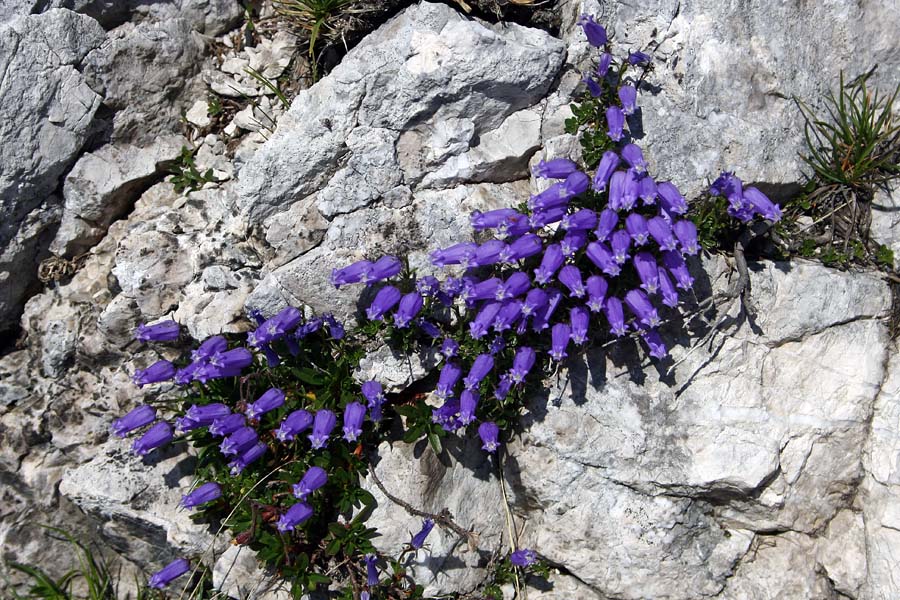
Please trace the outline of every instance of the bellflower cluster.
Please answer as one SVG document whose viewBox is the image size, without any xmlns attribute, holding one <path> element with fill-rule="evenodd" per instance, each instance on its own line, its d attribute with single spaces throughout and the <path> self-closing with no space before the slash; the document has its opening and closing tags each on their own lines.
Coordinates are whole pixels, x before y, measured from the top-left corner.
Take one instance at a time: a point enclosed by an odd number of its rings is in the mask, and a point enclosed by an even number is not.
<svg viewBox="0 0 900 600">
<path fill-rule="evenodd" d="M 729 204 L 727 210 L 729 215 L 743 222 L 748 222 L 758 215 L 771 222 L 777 222 L 782 218 L 782 212 L 780 206 L 772 202 L 768 197 L 755 187 L 744 187 L 742 181 L 731 172 L 724 172 L 713 182 L 708 191 L 713 196 L 723 196 L 727 199 Z"/>
</svg>

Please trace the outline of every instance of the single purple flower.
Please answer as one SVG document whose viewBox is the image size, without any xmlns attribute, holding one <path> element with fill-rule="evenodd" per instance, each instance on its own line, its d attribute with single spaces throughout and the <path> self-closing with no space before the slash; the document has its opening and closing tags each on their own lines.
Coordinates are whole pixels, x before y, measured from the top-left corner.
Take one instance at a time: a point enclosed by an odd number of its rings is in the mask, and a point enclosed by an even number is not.
<svg viewBox="0 0 900 600">
<path fill-rule="evenodd" d="M 207 359 L 216 353 L 227 351 L 227 342 L 225 338 L 221 336 L 213 336 L 208 338 L 195 350 L 191 354 L 192 360 L 197 361 Z"/>
<path fill-rule="evenodd" d="M 456 385 L 462 373 L 461 368 L 455 363 L 449 362 L 445 364 L 440 373 L 438 382 L 436 387 L 435 394 L 440 399 L 445 400 L 453 395 L 453 389 Z"/>
<path fill-rule="evenodd" d="M 423 522 L 422 528 L 417 534 L 412 537 L 410 544 L 411 547 L 416 550 L 420 549 L 424 544 L 425 540 L 433 528 L 434 526 L 434 521 L 430 519 L 425 519 Z"/>
<path fill-rule="evenodd" d="M 496 237 L 504 240 L 511 237 L 514 238 L 522 235 L 532 230 L 529 216 L 517 213 L 514 215 L 506 218 L 496 227 Z"/>
<path fill-rule="evenodd" d="M 610 106 L 606 111 L 606 117 L 608 128 L 608 137 L 616 142 L 621 141 L 623 134 L 623 128 L 625 120 L 625 115 L 619 107 L 615 106 Z"/>
<path fill-rule="evenodd" d="M 589 312 L 583 306 L 575 306 L 570 309 L 571 340 L 577 345 L 583 345 L 587 340 L 587 336 L 590 318 Z"/>
<path fill-rule="evenodd" d="M 541 192 L 530 197 L 527 203 L 527 207 L 534 212 L 545 211 L 556 208 L 565 207 L 573 196 L 567 193 L 567 189 L 564 182 L 557 182 Z"/>
<path fill-rule="evenodd" d="M 440 283 L 438 279 L 432 276 L 423 276 L 425 277 L 418 278 L 416 282 L 416 289 L 423 297 L 432 297 L 438 294 L 440 290 Z"/>
<path fill-rule="evenodd" d="M 471 213 L 470 220 L 472 228 L 476 231 L 480 231 L 491 228 L 496 228 L 508 217 L 520 214 L 515 209 L 509 208 L 503 208 L 484 212 L 476 210 Z M 543 160 L 535 169 L 545 164 Z M 572 162 L 572 170 L 575 170 L 576 166 Z M 560 178 L 567 176 L 571 171 L 570 171 Z M 561 161 L 566 159 L 557 159 Z"/>
<path fill-rule="evenodd" d="M 226 437 L 220 445 L 220 451 L 226 455 L 236 455 L 241 453 L 255 444 L 258 440 L 258 436 L 255 429 L 247 425 L 236 430 Z"/>
<path fill-rule="evenodd" d="M 696 255 L 699 251 L 699 247 L 696 227 L 693 222 L 686 220 L 680 220 L 675 222 L 673 229 L 675 234 L 678 239 L 681 246 L 681 250 L 684 254 L 691 255 Z"/>
<path fill-rule="evenodd" d="M 293 531 L 298 526 L 310 518 L 314 512 L 312 508 L 303 502 L 300 502 L 291 506 L 279 519 L 276 524 L 277 529 L 281 532 Z"/>
<path fill-rule="evenodd" d="M 647 345 L 651 356 L 658 359 L 663 359 L 669 354 L 665 344 L 659 334 L 656 330 L 649 330 L 643 334 L 642 338 Z"/>
<path fill-rule="evenodd" d="M 486 335 L 492 326 L 503 305 L 501 302 L 490 302 L 483 305 L 481 309 L 473 320 L 469 324 L 469 335 L 474 339 L 480 339 Z"/>
<path fill-rule="evenodd" d="M 206 367 L 207 363 L 206 359 L 191 363 L 185 367 L 176 371 L 174 381 L 177 385 L 184 386 L 195 380 L 197 375 L 202 369 Z"/>
<path fill-rule="evenodd" d="M 606 190 L 611 176 L 620 164 L 620 158 L 614 151 L 606 151 L 602 156 L 594 175 L 592 182 L 592 189 L 596 192 L 600 193 Z"/>
<path fill-rule="evenodd" d="M 568 356 L 566 349 L 571 337 L 571 329 L 569 325 L 565 323 L 558 323 L 551 329 L 551 349 L 549 353 L 550 357 L 556 361 L 560 361 Z"/>
<path fill-rule="evenodd" d="M 610 245 L 613 255 L 613 257 L 617 264 L 624 264 L 630 256 L 629 251 L 631 243 L 631 237 L 626 230 L 618 230 L 612 233 Z"/>
<path fill-rule="evenodd" d="M 636 108 L 636 97 L 637 95 L 635 87 L 631 85 L 624 85 L 618 89 L 618 95 L 622 106 L 622 110 L 625 115 L 629 115 L 633 114 Z M 623 158 L 628 159 L 623 152 Z"/>
<path fill-rule="evenodd" d="M 521 384 L 532 368 L 536 359 L 536 353 L 531 347 L 520 347 L 517 351 L 513 361 L 513 365 L 509 373 L 509 379 L 516 384 Z"/>
<path fill-rule="evenodd" d="M 563 253 L 559 244 L 551 244 L 546 247 L 539 267 L 534 270 L 536 283 L 543 285 L 549 282 L 553 277 L 564 261 Z"/>
<path fill-rule="evenodd" d="M 588 40 L 589 44 L 595 47 L 600 48 L 606 45 L 608 39 L 606 31 L 603 26 L 599 24 L 595 21 L 593 16 L 583 14 L 579 18 L 577 23 L 583 30 Z"/>
<path fill-rule="evenodd" d="M 361 393 L 366 400 L 369 408 L 372 408 L 376 405 L 381 406 L 386 400 L 384 393 L 383 387 L 378 381 L 370 380 L 361 384 Z"/>
<path fill-rule="evenodd" d="M 459 411 L 459 420 L 462 425 L 467 425 L 471 423 L 475 420 L 475 415 L 479 399 L 479 395 L 477 391 L 473 390 L 465 390 L 460 394 Z"/>
<path fill-rule="evenodd" d="M 441 407 L 432 410 L 432 421 L 442 426 L 444 430 L 450 432 L 455 431 L 460 428 L 462 424 L 457 416 L 460 409 L 460 402 L 455 398 L 448 398 Z"/>
<path fill-rule="evenodd" d="M 529 233 L 512 242 L 505 251 L 501 252 L 501 257 L 503 261 L 510 264 L 522 259 L 538 254 L 542 250 L 543 246 L 541 239 L 533 233 Z"/>
<path fill-rule="evenodd" d="M 285 399 L 285 395 L 282 390 L 275 388 L 271 388 L 264 393 L 253 403 L 249 404 L 245 412 L 249 419 L 258 419 L 261 415 L 281 407 L 284 403 Z"/>
<path fill-rule="evenodd" d="M 586 230 L 573 230 L 568 232 L 561 241 L 560 245 L 564 256 L 568 258 L 573 256 L 577 252 L 587 243 L 588 236 Z"/>
<path fill-rule="evenodd" d="M 608 282 L 601 276 L 595 275 L 588 278 L 586 284 L 588 299 L 586 303 L 589 309 L 593 312 L 598 312 L 602 310 L 606 294 L 608 290 Z"/>
<path fill-rule="evenodd" d="M 316 466 L 311 466 L 305 473 L 299 482 L 291 487 L 294 496 L 304 502 L 309 495 L 321 488 L 327 483 L 328 479 L 326 471 L 320 467 Z"/>
<path fill-rule="evenodd" d="M 586 86 L 590 95 L 595 98 L 602 96 L 603 90 L 599 82 L 594 79 L 591 74 L 586 74 L 582 77 L 582 81 Z"/>
<path fill-rule="evenodd" d="M 228 415 L 217 418 L 213 421 L 208 430 L 211 435 L 218 437 L 224 437 L 245 426 L 247 421 L 243 414 L 233 413 Z"/>
<path fill-rule="evenodd" d="M 336 416 L 331 410 L 323 409 L 316 412 L 312 432 L 308 437 L 312 444 L 312 448 L 319 449 L 325 446 L 332 431 L 336 423 Z"/>
<path fill-rule="evenodd" d="M 605 209 L 599 214 L 598 225 L 594 232 L 596 237 L 599 242 L 604 242 L 608 240 L 609 236 L 618 224 L 619 218 L 616 211 L 609 209 Z"/>
<path fill-rule="evenodd" d="M 309 320 L 298 327 L 294 335 L 295 338 L 299 340 L 303 339 L 321 329 L 325 321 L 323 317 L 316 317 Z"/>
<path fill-rule="evenodd" d="M 621 301 L 613 296 L 609 296 L 604 305 L 604 313 L 611 327 L 610 332 L 617 337 L 623 337 L 627 332 L 627 328 L 625 322 L 623 307 Z"/>
<path fill-rule="evenodd" d="M 530 219 L 530 225 L 535 230 L 541 229 L 547 225 L 558 222 L 567 214 L 567 206 L 563 205 L 544 210 L 535 210 Z"/>
<path fill-rule="evenodd" d="M 212 424 L 216 419 L 230 415 L 231 411 L 227 405 L 220 403 L 214 403 L 206 405 L 193 405 L 185 412 L 185 417 L 195 422 L 200 426 L 207 426 Z"/>
<path fill-rule="evenodd" d="M 588 246 L 586 252 L 587 257 L 599 268 L 605 273 L 611 277 L 615 277 L 619 275 L 621 271 L 621 267 L 615 259 L 613 254 L 605 243 L 598 242 L 591 242 Z"/>
<path fill-rule="evenodd" d="M 670 251 L 663 253 L 662 258 L 663 265 L 671 272 L 675 279 L 679 288 L 687 290 L 691 287 L 694 281 L 682 256 L 677 252 Z"/>
<path fill-rule="evenodd" d="M 166 421 L 159 421 L 151 427 L 139 438 L 133 444 L 132 451 L 139 456 L 144 456 L 154 449 L 166 444 L 174 438 L 171 426 Z"/>
<path fill-rule="evenodd" d="M 629 64 L 634 66 L 649 63 L 651 60 L 651 56 L 642 52 L 637 51 L 629 54 L 628 59 Z"/>
<path fill-rule="evenodd" d="M 248 336 L 248 343 L 256 347 L 260 348 L 265 344 L 280 339 L 290 330 L 295 328 L 302 320 L 302 313 L 296 307 L 287 307 L 274 316 L 267 320 Z"/>
<path fill-rule="evenodd" d="M 499 384 L 495 387 L 494 396 L 498 401 L 504 401 L 513 385 L 513 382 L 507 373 L 500 377 Z"/>
<path fill-rule="evenodd" d="M 472 260 L 474 259 L 477 245 L 470 242 L 466 242 L 456 244 L 447 248 L 433 251 L 430 256 L 433 265 L 440 267 L 456 264 L 460 264 L 465 268 L 469 267 Z"/>
<path fill-rule="evenodd" d="M 625 224 L 626 230 L 633 239 L 635 246 L 642 246 L 647 243 L 650 236 L 646 219 L 641 215 L 637 213 L 631 213 L 626 218 Z"/>
<path fill-rule="evenodd" d="M 454 339 L 450 338 L 446 338 L 443 342 L 440 351 L 443 356 L 448 359 L 458 356 L 459 344 Z"/>
<path fill-rule="evenodd" d="M 636 173 L 645 173 L 647 166 L 641 150 L 636 144 L 631 143 L 624 146 L 621 151 L 621 156 L 631 167 Z"/>
<path fill-rule="evenodd" d="M 656 181 L 648 175 L 646 175 L 640 179 L 640 188 L 639 195 L 645 206 L 656 205 L 656 199 L 658 195 Z"/>
<path fill-rule="evenodd" d="M 522 315 L 529 316 L 535 314 L 540 309 L 546 305 L 548 300 L 548 296 L 546 292 L 539 288 L 534 288 L 527 293 L 521 309 Z"/>
<path fill-rule="evenodd" d="M 256 444 L 245 450 L 238 456 L 228 464 L 230 474 L 234 476 L 242 472 L 248 466 L 264 455 L 267 449 L 266 443 L 258 442 Z"/>
<path fill-rule="evenodd" d="M 367 586 L 377 586 L 380 580 L 376 565 L 377 557 L 373 554 L 365 554 L 364 561 L 366 565 L 367 573 Z"/>
<path fill-rule="evenodd" d="M 610 179 L 608 199 L 608 205 L 611 210 L 618 211 L 624 209 L 624 199 L 626 184 L 628 177 L 626 171 L 617 171 L 611 175 Z"/>
<path fill-rule="evenodd" d="M 649 233 L 658 244 L 662 250 L 675 250 L 677 246 L 676 240 L 669 222 L 664 218 L 660 216 L 655 216 L 648 220 L 647 224 Z"/>
<path fill-rule="evenodd" d="M 151 576 L 148 583 L 149 587 L 156 589 L 161 589 L 165 587 L 174 580 L 188 572 L 190 569 L 190 565 L 189 561 L 183 558 L 179 558 L 170 563 L 162 569 Z"/>
<path fill-rule="evenodd" d="M 521 316 L 521 310 L 523 303 L 518 300 L 504 302 L 493 323 L 494 330 L 499 333 L 511 329 Z M 503 338 L 498 336 L 492 344 L 492 355 L 501 350 L 502 347 L 496 348 L 498 341 L 503 344 Z"/>
<path fill-rule="evenodd" d="M 621 200 L 621 208 L 625 210 L 632 210 L 637 202 L 640 192 L 640 186 L 641 176 L 633 169 L 628 169 L 625 177 Z"/>
<path fill-rule="evenodd" d="M 687 203 L 685 199 L 671 182 L 659 182 L 657 185 L 657 190 L 663 209 L 667 212 L 676 215 L 681 215 L 687 212 Z"/>
<path fill-rule="evenodd" d="M 675 308 L 678 303 L 678 292 L 668 272 L 664 267 L 660 266 L 658 270 L 659 285 L 663 300 L 662 299 L 663 304 Z"/>
<path fill-rule="evenodd" d="M 558 280 L 569 289 L 571 296 L 576 298 L 580 298 L 584 296 L 585 290 L 580 270 L 575 265 L 567 265 L 560 270 Z"/>
<path fill-rule="evenodd" d="M 532 168 L 532 174 L 536 177 L 551 179 L 565 179 L 570 175 L 578 170 L 576 163 L 571 160 L 564 158 L 558 158 L 547 161 L 542 160 Z M 510 209 L 500 209 L 504 211 Z"/>
<path fill-rule="evenodd" d="M 493 368 L 494 364 L 494 358 L 489 354 L 480 354 L 473 362 L 468 374 L 463 381 L 465 389 L 474 390 Z"/>
<path fill-rule="evenodd" d="M 406 328 L 409 324 L 418 314 L 421 310 L 424 304 L 422 296 L 417 292 L 410 292 L 402 297 L 399 303 L 397 311 L 394 316 L 394 323 L 397 328 Z"/>
<path fill-rule="evenodd" d="M 499 428 L 494 422 L 484 422 L 479 427 L 478 432 L 482 442 L 482 449 L 490 453 L 494 453 L 499 446 Z"/>
<path fill-rule="evenodd" d="M 510 563 L 521 568 L 526 568 L 534 564 L 537 560 L 537 555 L 533 550 L 527 549 L 521 549 L 514 552 L 510 556 Z"/>
<path fill-rule="evenodd" d="M 176 369 L 170 361 L 164 360 L 160 360 L 145 369 L 136 370 L 132 378 L 133 382 L 142 388 L 145 385 L 169 380 L 175 376 Z"/>
<path fill-rule="evenodd" d="M 656 293 L 660 285 L 658 273 L 658 266 L 655 257 L 651 254 L 647 252 L 638 252 L 633 259 L 633 263 L 639 278 L 642 282 L 640 287 L 644 289 L 648 294 L 652 294 Z"/>
<path fill-rule="evenodd" d="M 208 482 L 198 487 L 190 493 L 182 497 L 181 504 L 184 508 L 193 508 L 200 505 L 208 503 L 221 497 L 222 493 L 220 485 L 214 482 Z"/>
<path fill-rule="evenodd" d="M 546 290 L 548 297 L 547 305 L 540 311 L 535 313 L 532 326 L 534 331 L 538 332 L 548 328 L 550 320 L 557 307 L 562 299 L 562 293 L 557 289 L 551 288 Z"/>
<path fill-rule="evenodd" d="M 527 274 L 523 272 L 516 271 L 509 276 L 498 288 L 495 297 L 496 300 L 505 300 L 517 297 L 525 293 L 531 286 L 531 282 Z"/>
<path fill-rule="evenodd" d="M 744 199 L 752 205 L 755 211 L 766 219 L 773 222 L 778 222 L 782 216 L 782 212 L 779 205 L 775 204 L 764 194 L 756 188 L 751 186 L 744 189 L 743 193 Z"/>
<path fill-rule="evenodd" d="M 367 260 L 362 260 L 341 269 L 332 269 L 331 282 L 337 289 L 344 285 L 356 283 L 367 283 L 370 279 L 370 275 L 372 271 L 373 263 Z"/>
<path fill-rule="evenodd" d="M 400 273 L 402 265 L 401 261 L 392 256 L 383 256 L 376 261 L 372 266 L 369 284 L 383 280 L 394 276 Z"/>
<path fill-rule="evenodd" d="M 209 363 L 214 369 L 211 373 L 207 372 L 206 375 L 211 378 L 236 376 L 240 374 L 241 370 L 251 364 L 253 360 L 253 356 L 249 350 L 245 348 L 236 348 L 228 351 L 213 354 L 209 359 Z"/>
<path fill-rule="evenodd" d="M 661 322 L 656 309 L 643 291 L 638 289 L 633 289 L 626 293 L 625 298 L 625 303 L 640 323 L 648 327 L 655 327 L 660 326 Z"/>
<path fill-rule="evenodd" d="M 603 52 L 598 62 L 597 75 L 602 78 L 606 76 L 612 61 L 612 55 L 607 52 Z"/>
<path fill-rule="evenodd" d="M 356 402 L 350 402 L 345 407 L 343 422 L 344 439 L 350 442 L 356 441 L 359 436 L 362 432 L 362 425 L 366 412 L 366 407 L 360 403 Z"/>
<path fill-rule="evenodd" d="M 503 241 L 494 239 L 486 242 L 478 246 L 474 258 L 471 262 L 471 266 L 486 266 L 495 264 L 501 261 L 501 253 L 507 250 L 507 244 Z"/>
<path fill-rule="evenodd" d="M 343 339 L 345 332 L 344 326 L 332 315 L 327 313 L 321 316 L 328 327 L 330 336 L 333 340 L 339 340 Z M 296 356 L 299 351 L 299 346 L 296 352 L 292 350 L 292 354 Z"/>
<path fill-rule="evenodd" d="M 593 229 L 597 224 L 597 214 L 590 209 L 584 208 L 567 215 L 563 218 L 560 226 L 565 230 L 586 230 Z"/>
<path fill-rule="evenodd" d="M 313 416 L 306 410 L 300 409 L 292 412 L 285 418 L 274 432 L 276 438 L 283 442 L 293 441 L 296 436 L 310 427 L 313 421 Z"/>
<path fill-rule="evenodd" d="M 134 338 L 141 342 L 145 342 L 152 341 L 156 342 L 171 341 L 177 340 L 180 334 L 180 326 L 173 320 L 168 320 L 149 325 L 143 324 L 139 324 L 135 331 Z"/>
<path fill-rule="evenodd" d="M 153 423 L 156 419 L 156 409 L 148 405 L 144 404 L 138 406 L 122 417 L 114 421 L 111 426 L 112 432 L 119 437 L 125 437 L 130 432 L 134 430 Z"/>
<path fill-rule="evenodd" d="M 492 300 L 496 298 L 499 289 L 503 281 L 496 277 L 494 277 L 477 283 L 468 299 L 473 301 L 484 300 Z"/>
<path fill-rule="evenodd" d="M 379 290 L 371 304 L 365 312 L 369 320 L 382 320 L 385 314 L 389 311 L 399 302 L 402 297 L 400 290 L 393 286 L 387 285 Z"/>
</svg>

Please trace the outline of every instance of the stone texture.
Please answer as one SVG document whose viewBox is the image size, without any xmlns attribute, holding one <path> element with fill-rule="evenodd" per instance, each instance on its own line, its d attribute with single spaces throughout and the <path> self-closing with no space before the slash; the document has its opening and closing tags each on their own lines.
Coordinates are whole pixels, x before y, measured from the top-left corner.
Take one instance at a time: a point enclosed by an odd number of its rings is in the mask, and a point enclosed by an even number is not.
<svg viewBox="0 0 900 600">
<path fill-rule="evenodd" d="M 63 174 L 75 160 L 88 135 L 91 123 L 102 99 L 89 86 L 80 72 L 85 57 L 105 40 L 105 33 L 92 19 L 64 10 L 54 10 L 45 15 L 20 17 L 0 26 L 0 72 L 4 73 L 0 94 L 0 213 L 3 217 L 0 238 L 0 331 L 10 328 L 18 317 L 26 293 L 36 278 L 37 263 L 44 253 L 52 227 L 59 218 L 59 197 L 52 194 Z"/>
<path fill-rule="evenodd" d="M 885 189 L 878 189 L 872 202 L 870 233 L 871 239 L 890 248 L 894 254 L 894 267 L 900 266 L 900 193 L 895 186 L 889 186 Z"/>
<path fill-rule="evenodd" d="M 261 569 L 257 557 L 249 548 L 235 545 L 230 545 L 217 559 L 212 571 L 213 588 L 225 594 L 231 598 L 238 598 L 248 600 L 291 600 L 292 596 L 289 587 Z"/>
</svg>

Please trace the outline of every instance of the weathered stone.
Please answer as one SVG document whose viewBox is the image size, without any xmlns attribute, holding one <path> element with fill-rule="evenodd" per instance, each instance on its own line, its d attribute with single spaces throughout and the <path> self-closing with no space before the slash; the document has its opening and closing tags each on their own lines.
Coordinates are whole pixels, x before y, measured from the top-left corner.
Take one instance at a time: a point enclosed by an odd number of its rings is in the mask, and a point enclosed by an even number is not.
<svg viewBox="0 0 900 600">
<path fill-rule="evenodd" d="M 861 587 L 865 584 L 868 575 L 864 519 L 861 514 L 847 510 L 839 512 L 830 522 L 824 538 L 819 544 L 817 559 L 822 564 L 835 590 L 852 598 L 858 598 Z"/>
<path fill-rule="evenodd" d="M 415 382 L 425 377 L 438 363 L 438 349 L 433 347 L 420 354 L 414 354 L 406 355 L 395 351 L 385 344 L 367 355 L 361 360 L 358 368 L 354 373 L 354 378 L 361 383 L 367 381 L 373 380 L 381 383 L 387 393 L 394 393 L 399 392 L 407 388 Z"/>
<path fill-rule="evenodd" d="M 36 263 L 45 251 L 49 229 L 59 220 L 59 198 L 52 195 L 60 177 L 73 162 L 86 140 L 101 99 L 88 85 L 80 72 L 85 56 L 104 42 L 105 34 L 94 20 L 66 10 L 53 10 L 43 15 L 23 16 L 0 26 L 0 70 L 5 74 L 0 92 L 0 213 L 3 222 L 0 232 L 0 331 L 8 329 L 16 320 L 29 287 L 36 279 Z"/>
<path fill-rule="evenodd" d="M 231 545 L 218 557 L 212 570 L 213 588 L 231 597 L 249 600 L 288 600 L 292 598 L 289 585 L 264 571 L 260 566 L 256 554 L 248 548 L 243 546 Z"/>
<path fill-rule="evenodd" d="M 872 201 L 870 233 L 872 240 L 888 247 L 894 254 L 894 267 L 900 266 L 900 190 L 896 187 L 890 187 L 887 190 L 878 188 Z"/>
<path fill-rule="evenodd" d="M 238 0 L 180 0 L 180 14 L 190 22 L 200 32 L 210 36 L 217 36 L 231 30 L 241 22 L 243 15 L 243 8 Z"/>
</svg>

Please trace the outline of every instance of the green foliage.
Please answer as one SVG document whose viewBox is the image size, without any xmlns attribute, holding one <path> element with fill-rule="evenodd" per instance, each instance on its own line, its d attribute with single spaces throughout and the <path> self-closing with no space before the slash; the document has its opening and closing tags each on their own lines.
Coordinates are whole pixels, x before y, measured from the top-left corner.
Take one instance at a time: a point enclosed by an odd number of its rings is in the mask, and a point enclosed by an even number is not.
<svg viewBox="0 0 900 600">
<path fill-rule="evenodd" d="M 826 118 L 817 116 L 803 101 L 795 99 L 806 121 L 804 131 L 808 153 L 803 158 L 823 183 L 834 183 L 856 188 L 870 188 L 900 175 L 900 167 L 897 160 L 900 155 L 900 126 L 894 122 L 892 108 L 900 89 L 900 84 L 891 96 L 880 96 L 878 91 L 869 89 L 867 83 L 872 71 L 845 85 L 843 71 L 837 95 L 830 92 L 825 101 Z"/>
<path fill-rule="evenodd" d="M 224 111 L 224 107 L 221 100 L 218 96 L 214 94 L 210 94 L 208 98 L 207 105 L 207 115 L 212 118 L 213 118 L 219 115 Z"/>
<path fill-rule="evenodd" d="M 284 93 L 280 88 L 277 83 L 268 78 L 257 70 L 250 67 L 246 67 L 245 72 L 252 77 L 262 85 L 271 91 L 278 99 L 286 109 L 290 109 L 290 103 Z"/>
<path fill-rule="evenodd" d="M 194 156 L 195 151 L 183 146 L 181 152 L 179 162 L 170 169 L 171 176 L 169 180 L 174 186 L 176 193 L 181 193 L 199 190 L 205 184 L 209 182 L 215 181 L 212 169 L 208 169 L 202 173 L 197 169 Z"/>
<path fill-rule="evenodd" d="M 710 251 L 714 251 L 718 249 L 730 249 L 740 232 L 741 224 L 727 213 L 728 202 L 724 197 L 707 195 L 690 204 L 688 217 L 697 225 L 698 235 L 698 240 L 702 247 Z"/>
<path fill-rule="evenodd" d="M 309 58 L 313 71 L 313 80 L 317 80 L 317 64 L 315 49 L 323 30 L 328 28 L 334 20 L 345 14 L 350 7 L 357 0 L 272 0 L 279 13 L 293 19 L 309 32 Z"/>
</svg>

